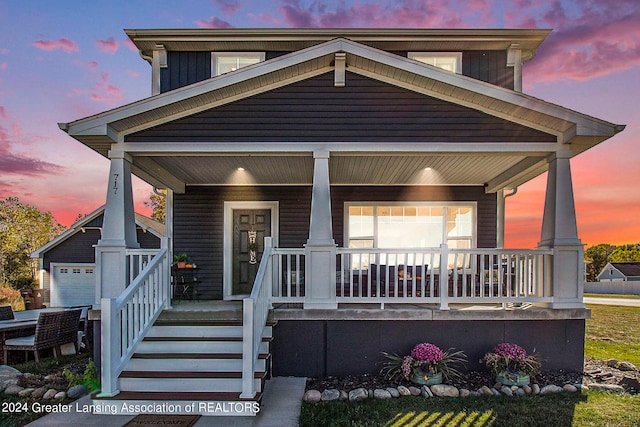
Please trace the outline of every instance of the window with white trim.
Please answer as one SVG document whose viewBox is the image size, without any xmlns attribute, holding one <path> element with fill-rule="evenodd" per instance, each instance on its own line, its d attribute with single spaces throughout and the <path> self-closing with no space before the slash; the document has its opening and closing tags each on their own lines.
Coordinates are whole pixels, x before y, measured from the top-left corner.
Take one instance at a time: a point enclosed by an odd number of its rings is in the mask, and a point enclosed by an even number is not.
<svg viewBox="0 0 640 427">
<path fill-rule="evenodd" d="M 234 71 L 240 68 L 262 62 L 265 60 L 265 52 L 244 52 L 240 53 L 236 52 L 212 52 L 212 76 L 216 76 Z"/>
<path fill-rule="evenodd" d="M 437 248 L 444 242 L 451 248 L 470 248 L 475 247 L 476 235 L 476 204 L 472 202 L 459 203 L 455 202 L 447 203 L 420 202 L 407 204 L 391 203 L 345 203 L 346 221 L 346 239 L 349 248 Z"/>
<path fill-rule="evenodd" d="M 453 72 L 461 74 L 462 52 L 409 52 L 408 57 L 415 60 Z"/>
</svg>

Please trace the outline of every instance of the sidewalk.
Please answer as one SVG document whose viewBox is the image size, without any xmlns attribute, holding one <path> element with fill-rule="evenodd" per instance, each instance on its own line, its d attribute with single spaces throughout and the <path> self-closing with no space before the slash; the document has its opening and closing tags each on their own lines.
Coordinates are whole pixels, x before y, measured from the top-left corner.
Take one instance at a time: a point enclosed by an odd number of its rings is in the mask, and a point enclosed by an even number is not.
<svg viewBox="0 0 640 427">
<path fill-rule="evenodd" d="M 270 380 L 266 381 L 264 394 L 260 412 L 254 417 L 211 417 L 203 416 L 196 422 L 195 427 L 213 426 L 246 427 L 260 426 L 265 427 L 297 427 L 301 405 L 306 383 L 306 378 L 276 377 Z M 91 425 L 98 425 L 102 427 L 121 427 L 135 417 L 132 416 L 114 415 L 98 415 L 73 412 L 71 413 L 51 413 L 29 424 L 28 427 L 85 427 Z M 91 403 L 88 395 L 78 400 L 78 406 L 82 407 Z"/>
</svg>

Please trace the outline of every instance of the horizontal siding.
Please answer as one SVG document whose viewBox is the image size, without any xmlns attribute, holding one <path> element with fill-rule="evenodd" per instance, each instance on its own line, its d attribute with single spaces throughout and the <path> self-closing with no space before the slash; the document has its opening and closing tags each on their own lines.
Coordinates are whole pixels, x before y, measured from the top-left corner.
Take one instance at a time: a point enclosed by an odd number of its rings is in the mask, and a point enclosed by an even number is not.
<svg viewBox="0 0 640 427">
<path fill-rule="evenodd" d="M 311 186 L 303 187 L 187 187 L 186 194 L 175 194 L 174 199 L 174 253 L 188 253 L 192 261 L 198 265 L 199 293 L 203 299 L 222 299 L 223 291 L 223 210 L 225 201 L 279 201 L 279 247 L 300 248 L 307 242 L 311 201 Z M 496 194 L 485 194 L 482 187 L 332 187 L 332 202 L 334 237 L 339 246 L 343 246 L 343 217 L 344 203 L 348 201 L 478 201 L 478 247 L 495 247 L 496 237 Z"/>
<path fill-rule="evenodd" d="M 230 141 L 261 142 L 279 141 L 302 142 L 455 142 L 469 143 L 496 142 L 556 142 L 554 136 L 471 109 L 351 73 L 347 73 L 347 83 L 345 88 L 334 88 L 332 72 L 212 109 L 126 136 L 126 142 L 182 141 L 195 142 L 226 142 Z"/>
</svg>

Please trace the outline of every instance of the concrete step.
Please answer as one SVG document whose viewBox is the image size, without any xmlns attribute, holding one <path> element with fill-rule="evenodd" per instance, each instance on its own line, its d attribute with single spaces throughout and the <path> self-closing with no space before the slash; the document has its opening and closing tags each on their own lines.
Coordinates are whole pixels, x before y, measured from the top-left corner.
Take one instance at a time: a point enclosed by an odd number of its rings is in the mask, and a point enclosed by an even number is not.
<svg viewBox="0 0 640 427">
<path fill-rule="evenodd" d="M 242 353 L 236 353 L 189 354 L 179 353 L 145 353 L 147 354 L 135 353 L 127 366 L 127 370 L 136 371 L 169 371 L 178 372 L 187 368 L 192 371 L 207 372 L 213 372 L 220 371 L 225 372 L 242 371 Z M 261 354 L 256 364 L 256 370 L 261 371 L 266 371 L 269 354 L 265 353 Z"/>
<path fill-rule="evenodd" d="M 155 372 L 133 371 L 124 371 L 119 378 L 119 390 L 124 391 L 149 392 L 164 392 L 168 391 L 179 392 L 235 392 L 240 393 L 242 389 L 242 383 L 241 372 Z M 254 378 L 254 386 L 256 391 L 262 391 L 262 385 L 266 375 L 264 372 L 256 372 Z"/>
</svg>

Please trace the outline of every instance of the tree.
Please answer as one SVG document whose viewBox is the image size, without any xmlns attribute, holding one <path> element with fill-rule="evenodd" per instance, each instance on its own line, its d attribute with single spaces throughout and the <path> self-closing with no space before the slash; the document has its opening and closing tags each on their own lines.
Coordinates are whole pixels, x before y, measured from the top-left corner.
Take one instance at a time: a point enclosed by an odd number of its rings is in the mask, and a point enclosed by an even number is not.
<svg viewBox="0 0 640 427">
<path fill-rule="evenodd" d="M 585 252 L 585 260 L 591 262 L 588 263 L 586 268 L 587 272 L 587 281 L 595 281 L 596 276 L 600 273 L 609 260 L 610 255 L 616 248 L 616 246 L 609 244 L 599 244 L 588 248 Z"/>
<path fill-rule="evenodd" d="M 150 200 L 144 204 L 147 206 L 151 206 L 152 210 L 151 218 L 155 220 L 164 224 L 166 216 L 166 190 L 162 189 L 157 192 L 155 190 L 150 196 Z"/>
<path fill-rule="evenodd" d="M 28 287 L 35 283 L 37 267 L 34 261 L 30 257 L 31 253 L 64 231 L 65 227 L 58 223 L 50 212 L 43 213 L 34 206 L 21 204 L 17 197 L 10 197 L 5 200 L 0 201 L 0 284 L 5 286 L 8 284 L 15 288 Z"/>
<path fill-rule="evenodd" d="M 619 246 L 610 254 L 609 259 L 610 262 L 629 262 L 640 261 L 640 244 L 627 244 Z"/>
</svg>

